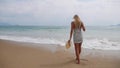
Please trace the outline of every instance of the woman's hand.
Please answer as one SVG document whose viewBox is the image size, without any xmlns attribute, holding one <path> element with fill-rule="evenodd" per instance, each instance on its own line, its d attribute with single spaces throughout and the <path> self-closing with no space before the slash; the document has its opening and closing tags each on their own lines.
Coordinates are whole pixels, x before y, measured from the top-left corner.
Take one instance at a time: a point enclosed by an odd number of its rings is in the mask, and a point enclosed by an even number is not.
<svg viewBox="0 0 120 68">
<path fill-rule="evenodd" d="M 69 44 L 71 40 L 68 40 L 68 42 Z"/>
<path fill-rule="evenodd" d="M 83 31 L 86 31 L 84 24 L 82 22 L 82 27 Z"/>
</svg>

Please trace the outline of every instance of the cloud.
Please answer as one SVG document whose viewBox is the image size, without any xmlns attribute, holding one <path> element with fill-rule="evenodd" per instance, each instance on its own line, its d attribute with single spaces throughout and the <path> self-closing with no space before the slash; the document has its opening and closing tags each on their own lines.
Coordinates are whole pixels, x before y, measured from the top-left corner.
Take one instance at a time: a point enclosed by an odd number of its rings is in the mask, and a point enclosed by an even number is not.
<svg viewBox="0 0 120 68">
<path fill-rule="evenodd" d="M 114 24 L 120 22 L 120 20 L 117 18 L 120 18 L 120 1 L 118 0 L 4 0 L 4 1 L 2 0 L 0 4 L 0 21 L 3 22 L 8 22 L 20 24 L 29 25 L 66 25 L 70 24 L 71 19 L 72 21 L 72 17 L 75 13 L 76 14 L 80 15 L 80 18 L 86 23 L 84 24 L 93 25 L 107 24 L 105 25 Z"/>
<path fill-rule="evenodd" d="M 111 0 L 112 1 L 108 0 L 93 0 L 95 1 L 87 2 L 83 2 L 79 3 L 80 5 L 81 7 L 82 5 L 81 9 L 78 9 L 78 11 L 82 10 L 81 11 L 79 14 L 83 15 L 85 22 L 87 22 L 87 24 L 91 23 L 92 25 L 96 24 L 94 25 L 106 25 L 119 23 L 120 21 L 118 18 L 120 17 L 120 8 L 119 10 L 120 6 L 120 0 L 119 2 L 116 0 L 117 1 Z"/>
</svg>

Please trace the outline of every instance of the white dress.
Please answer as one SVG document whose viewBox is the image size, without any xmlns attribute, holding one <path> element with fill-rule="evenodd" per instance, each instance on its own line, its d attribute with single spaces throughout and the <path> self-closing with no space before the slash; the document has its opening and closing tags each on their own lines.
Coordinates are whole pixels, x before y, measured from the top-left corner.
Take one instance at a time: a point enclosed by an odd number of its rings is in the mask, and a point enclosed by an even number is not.
<svg viewBox="0 0 120 68">
<path fill-rule="evenodd" d="M 82 43 L 83 39 L 82 35 L 81 28 L 76 28 L 74 29 L 73 38 L 73 42 L 76 43 Z"/>
</svg>

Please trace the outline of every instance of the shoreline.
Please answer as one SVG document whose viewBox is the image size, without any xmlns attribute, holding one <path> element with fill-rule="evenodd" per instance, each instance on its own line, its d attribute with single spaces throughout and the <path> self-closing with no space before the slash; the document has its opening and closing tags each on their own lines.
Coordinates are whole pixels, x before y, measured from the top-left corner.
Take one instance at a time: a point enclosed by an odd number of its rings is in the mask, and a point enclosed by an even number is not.
<svg viewBox="0 0 120 68">
<path fill-rule="evenodd" d="M 66 50 L 65 47 L 57 45 L 40 44 L 28 43 L 17 42 L 5 40 L 1 40 L 0 38 L 0 68 L 59 68 L 63 67 L 66 68 L 71 67 L 75 67 L 80 68 L 78 67 L 87 68 L 119 68 L 120 66 L 120 58 L 119 56 L 120 50 L 112 51 L 114 50 L 110 50 L 104 51 L 106 50 L 101 50 L 87 49 L 83 48 L 81 55 L 81 60 L 80 58 L 81 64 L 79 64 L 79 65 L 75 63 L 75 55 L 72 46 L 70 49 Z"/>
</svg>

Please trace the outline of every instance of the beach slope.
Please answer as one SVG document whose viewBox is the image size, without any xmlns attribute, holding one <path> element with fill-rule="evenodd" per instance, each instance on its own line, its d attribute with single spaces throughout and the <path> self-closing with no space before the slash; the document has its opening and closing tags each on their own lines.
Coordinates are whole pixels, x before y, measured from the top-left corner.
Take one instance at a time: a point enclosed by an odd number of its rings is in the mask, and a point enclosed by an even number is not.
<svg viewBox="0 0 120 68">
<path fill-rule="evenodd" d="M 56 51 L 50 51 L 52 50 L 48 48 L 50 47 L 50 48 L 52 47 L 48 45 L 47 48 L 43 47 L 45 45 L 41 44 L 37 44 L 25 43 L 16 42 L 12 41 L 0 40 L 0 68 L 120 68 L 120 59 L 118 58 L 109 58 L 108 56 L 108 59 L 104 58 L 100 57 L 102 56 L 93 57 L 89 54 L 83 57 L 82 55 L 80 62 L 81 60 L 81 64 L 76 64 L 74 54 L 72 54 L 67 50 L 64 49 L 64 47 L 59 47 L 61 46 L 55 47 L 57 48 Z M 37 45 L 42 45 L 40 46 L 35 46 Z"/>
</svg>

